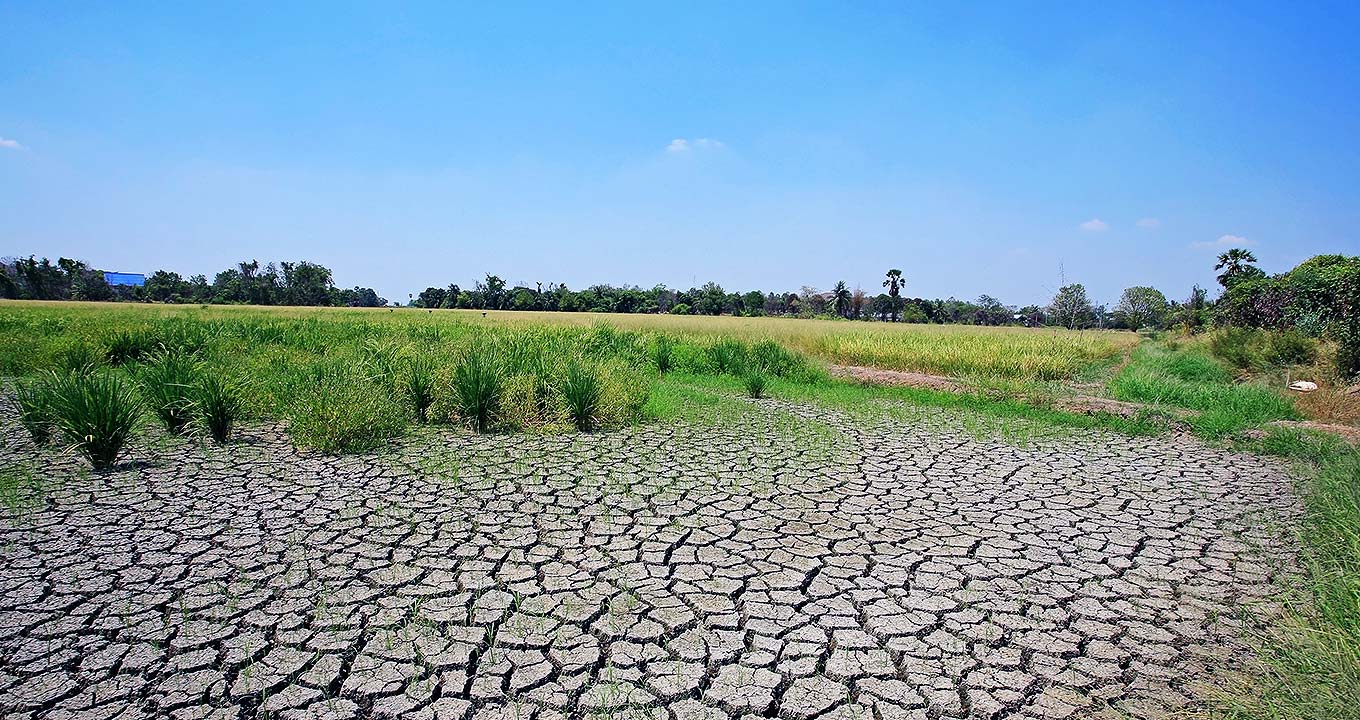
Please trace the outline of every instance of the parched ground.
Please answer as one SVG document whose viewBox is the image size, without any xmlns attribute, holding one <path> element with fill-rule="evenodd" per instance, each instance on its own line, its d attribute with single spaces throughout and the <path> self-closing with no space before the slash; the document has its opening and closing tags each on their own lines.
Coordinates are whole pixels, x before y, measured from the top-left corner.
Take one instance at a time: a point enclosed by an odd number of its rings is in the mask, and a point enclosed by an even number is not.
<svg viewBox="0 0 1360 720">
<path fill-rule="evenodd" d="M 1185 441 L 1095 434 L 1015 445 L 970 436 L 968 417 L 901 409 L 873 420 L 765 401 L 722 421 L 563 437 L 471 436 L 445 430 L 423 432 L 380 454 L 332 458 L 295 452 L 276 428 L 251 428 L 242 442 L 221 450 L 167 438 L 136 450 L 135 463 L 105 477 L 76 473 L 74 463 L 35 451 L 9 418 L 0 460 L 37 467 L 53 478 L 44 501 L 0 523 L 0 715 L 9 718 L 473 718 L 477 720 L 811 718 L 1157 717 L 1194 703 L 1197 684 L 1245 660 L 1239 610 L 1272 595 L 1275 568 L 1289 568 L 1284 526 L 1297 511 L 1289 479 L 1275 464 Z"/>
</svg>

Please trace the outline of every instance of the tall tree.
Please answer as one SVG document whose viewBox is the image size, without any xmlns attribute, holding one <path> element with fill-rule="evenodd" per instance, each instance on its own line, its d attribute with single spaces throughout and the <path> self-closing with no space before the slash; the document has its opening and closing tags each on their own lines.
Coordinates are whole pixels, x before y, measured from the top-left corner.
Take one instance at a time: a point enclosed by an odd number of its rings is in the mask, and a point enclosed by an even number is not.
<svg viewBox="0 0 1360 720">
<path fill-rule="evenodd" d="M 1049 312 L 1050 318 L 1059 324 L 1072 329 L 1088 326 L 1094 316 L 1095 310 L 1088 298 L 1084 286 L 1080 284 L 1072 284 L 1061 287 L 1050 305 Z"/>
<path fill-rule="evenodd" d="M 1116 309 L 1117 318 L 1131 329 L 1136 330 L 1145 326 L 1160 326 L 1167 309 L 1167 300 L 1163 293 L 1149 286 L 1136 286 L 1124 289 Z"/>
<path fill-rule="evenodd" d="M 844 281 L 838 281 L 833 290 L 832 297 L 835 313 L 839 316 L 845 318 L 849 316 L 851 301 L 851 293 Z"/>
<path fill-rule="evenodd" d="M 890 311 L 894 322 L 898 320 L 902 308 L 901 291 L 906 286 L 900 269 L 893 268 L 888 271 L 882 285 L 888 289 L 888 294 L 891 299 L 891 307 Z"/>
</svg>

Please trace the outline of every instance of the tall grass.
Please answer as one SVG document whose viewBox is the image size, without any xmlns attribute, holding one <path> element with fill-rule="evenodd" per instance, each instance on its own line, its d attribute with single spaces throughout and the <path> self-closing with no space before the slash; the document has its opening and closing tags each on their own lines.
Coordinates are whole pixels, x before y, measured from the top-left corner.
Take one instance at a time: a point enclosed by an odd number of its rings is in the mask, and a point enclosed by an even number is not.
<svg viewBox="0 0 1360 720">
<path fill-rule="evenodd" d="M 1235 382 L 1229 370 L 1195 347 L 1173 349 L 1163 345 L 1148 344 L 1138 349 L 1129 362 L 1108 384 L 1109 391 L 1116 399 L 1184 408 L 1200 412 L 1188 420 L 1198 433 L 1210 437 L 1222 437 L 1239 430 L 1273 420 L 1296 418 L 1297 413 L 1289 400 L 1273 389 L 1261 384 Z"/>
<path fill-rule="evenodd" d="M 492 355 L 484 349 L 474 349 L 467 352 L 454 370 L 452 381 L 452 392 L 453 404 L 459 416 L 464 420 L 478 433 L 486 432 L 494 422 L 500 407 L 502 384 L 501 371 Z"/>
<path fill-rule="evenodd" d="M 29 380 L 17 381 L 15 388 L 19 422 L 29 434 L 34 443 L 38 445 L 45 445 L 50 442 L 54 429 L 55 419 L 53 415 L 51 383 L 45 377 Z"/>
<path fill-rule="evenodd" d="M 202 364 L 193 356 L 181 351 L 167 349 L 152 355 L 145 366 L 138 370 L 137 379 L 146 402 L 151 410 L 170 433 L 182 434 L 188 431 L 195 416 L 196 385 Z"/>
<path fill-rule="evenodd" d="M 1306 576 L 1287 600 L 1284 618 L 1273 618 L 1261 639 L 1262 672 L 1242 676 L 1221 697 L 1227 718 L 1360 719 L 1360 451 L 1330 436 L 1290 429 L 1275 429 L 1260 439 L 1247 442 L 1245 449 L 1299 460 L 1307 479 L 1306 512 L 1302 527 L 1301 563 Z"/>
<path fill-rule="evenodd" d="M 409 356 L 399 372 L 399 381 L 400 389 L 413 411 L 416 420 L 422 423 L 427 422 L 429 409 L 435 400 L 436 382 L 434 363 L 427 355 L 421 353 Z"/>
<path fill-rule="evenodd" d="M 351 367 L 333 365 L 312 368 L 286 410 L 290 435 L 298 445 L 326 452 L 358 452 L 370 450 L 403 433 L 406 427 L 406 413 L 384 383 Z"/>
<path fill-rule="evenodd" d="M 219 373 L 205 373 L 198 380 L 195 388 L 194 407 L 197 418 L 209 436 L 217 443 L 224 443 L 228 441 L 242 413 L 244 405 L 244 391 L 240 385 L 231 381 Z"/>
<path fill-rule="evenodd" d="M 588 432 L 594 429 L 601 411 L 603 396 L 603 387 L 599 376 L 593 368 L 577 359 L 568 363 L 561 381 L 561 392 L 572 424 L 581 432 Z"/>
<path fill-rule="evenodd" d="M 105 470 L 113 466 L 122 453 L 137 424 L 141 409 L 138 397 L 131 384 L 111 371 L 83 373 L 79 372 L 53 376 L 50 382 L 50 403 L 55 426 L 71 444 L 73 448 L 84 454 L 96 470 Z"/>
</svg>

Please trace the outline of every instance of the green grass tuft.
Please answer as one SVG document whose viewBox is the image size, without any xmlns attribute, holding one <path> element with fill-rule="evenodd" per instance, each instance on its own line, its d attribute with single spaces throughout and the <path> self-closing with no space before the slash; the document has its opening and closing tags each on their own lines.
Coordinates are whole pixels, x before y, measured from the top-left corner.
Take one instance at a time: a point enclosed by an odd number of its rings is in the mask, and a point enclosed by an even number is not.
<svg viewBox="0 0 1360 720">
<path fill-rule="evenodd" d="M 140 419 L 141 406 L 136 393 L 130 384 L 114 373 L 104 371 L 55 375 L 51 380 L 51 407 L 56 426 L 76 450 L 82 453 L 96 470 L 108 470 L 117 461 Z"/>
</svg>

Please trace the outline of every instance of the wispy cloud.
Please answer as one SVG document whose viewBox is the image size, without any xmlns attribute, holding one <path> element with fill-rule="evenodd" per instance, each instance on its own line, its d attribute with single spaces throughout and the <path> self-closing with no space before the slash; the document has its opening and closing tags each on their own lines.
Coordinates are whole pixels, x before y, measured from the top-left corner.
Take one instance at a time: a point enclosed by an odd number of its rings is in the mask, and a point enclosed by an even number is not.
<svg viewBox="0 0 1360 720">
<path fill-rule="evenodd" d="M 1142 218 L 1135 222 L 1139 228 L 1148 229 L 1157 229 L 1161 227 L 1161 221 L 1156 218 L 1146 217 L 1148 218 Z"/>
<path fill-rule="evenodd" d="M 1225 234 L 1212 241 L 1196 241 L 1191 243 L 1191 247 L 1198 248 L 1224 248 L 1239 247 L 1246 248 L 1256 246 L 1258 243 L 1245 237 L 1229 234 Z"/>
<path fill-rule="evenodd" d="M 1084 231 L 1091 232 L 1103 232 L 1109 229 L 1109 225 L 1103 221 L 1097 218 L 1093 218 L 1080 224 L 1079 228 Z"/>
<path fill-rule="evenodd" d="M 697 138 L 692 140 L 684 138 L 676 138 L 667 145 L 666 151 L 670 153 L 687 153 L 692 151 L 719 150 L 726 146 L 720 141 L 708 138 Z"/>
<path fill-rule="evenodd" d="M 0 148 L 17 150 L 19 149 L 23 149 L 23 146 L 16 140 L 0 137 Z"/>
</svg>

